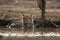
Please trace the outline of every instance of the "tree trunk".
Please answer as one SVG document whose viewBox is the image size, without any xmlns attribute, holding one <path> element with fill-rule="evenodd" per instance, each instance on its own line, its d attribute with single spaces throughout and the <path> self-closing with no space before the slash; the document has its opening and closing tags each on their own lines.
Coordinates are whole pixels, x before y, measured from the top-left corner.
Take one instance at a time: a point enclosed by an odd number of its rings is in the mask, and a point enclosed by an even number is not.
<svg viewBox="0 0 60 40">
<path fill-rule="evenodd" d="M 44 27 L 45 17 L 45 7 L 46 3 L 45 0 L 37 0 L 38 5 L 42 12 L 41 11 L 42 15 L 41 18 L 42 16 L 42 24 L 43 22 L 42 26 Z"/>
</svg>

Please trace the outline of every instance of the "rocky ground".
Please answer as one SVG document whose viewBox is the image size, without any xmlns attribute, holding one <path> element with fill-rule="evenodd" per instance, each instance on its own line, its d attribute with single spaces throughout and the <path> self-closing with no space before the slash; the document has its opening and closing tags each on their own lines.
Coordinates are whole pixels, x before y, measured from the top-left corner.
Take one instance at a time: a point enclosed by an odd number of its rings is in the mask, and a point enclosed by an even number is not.
<svg viewBox="0 0 60 40">
<path fill-rule="evenodd" d="M 37 4 L 37 0 L 31 0 L 33 1 L 29 0 L 30 1 L 26 0 L 10 0 L 12 1 L 7 0 L 3 1 L 1 0 L 0 3 L 0 13 L 1 17 L 0 18 L 4 18 L 2 14 L 6 14 L 8 16 L 6 18 L 8 19 L 13 17 L 14 18 L 21 18 L 19 17 L 21 13 L 22 14 L 28 14 L 31 15 L 29 14 L 36 16 L 37 17 L 41 17 L 41 9 L 40 11 Z M 49 19 L 54 20 L 60 20 L 59 14 L 60 16 L 60 10 L 59 12 L 60 8 L 60 1 L 52 0 L 47 0 L 46 3 L 46 19 L 49 20 Z M 17 17 L 15 17 L 15 16 L 16 16 Z"/>
</svg>

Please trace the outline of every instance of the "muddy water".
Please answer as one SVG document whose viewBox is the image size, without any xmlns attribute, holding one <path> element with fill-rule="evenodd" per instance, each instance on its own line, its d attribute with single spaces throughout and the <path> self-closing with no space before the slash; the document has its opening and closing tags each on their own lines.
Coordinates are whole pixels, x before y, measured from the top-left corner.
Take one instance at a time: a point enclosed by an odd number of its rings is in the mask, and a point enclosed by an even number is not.
<svg viewBox="0 0 60 40">
<path fill-rule="evenodd" d="M 32 32 L 30 33 L 35 32 L 44 32 L 46 33 L 51 32 L 60 32 L 60 28 L 38 28 L 40 29 L 36 28 L 27 29 L 17 28 L 9 28 L 11 29 L 7 28 L 0 28 L 0 32 L 4 32 L 2 33 L 7 32 L 17 32 L 21 33 L 22 32 L 28 32 L 28 33 Z"/>
</svg>

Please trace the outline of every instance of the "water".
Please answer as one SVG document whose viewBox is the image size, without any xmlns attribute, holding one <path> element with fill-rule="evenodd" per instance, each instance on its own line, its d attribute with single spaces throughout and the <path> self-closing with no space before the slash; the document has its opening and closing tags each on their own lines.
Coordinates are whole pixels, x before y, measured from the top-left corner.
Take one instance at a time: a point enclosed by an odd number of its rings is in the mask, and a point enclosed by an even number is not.
<svg viewBox="0 0 60 40">
<path fill-rule="evenodd" d="M 28 37 L 35 36 L 60 36 L 60 28 L 49 28 L 41 29 L 43 28 L 39 29 L 34 28 L 27 31 L 22 32 L 22 29 L 12 28 L 11 29 L 7 28 L 0 28 L 0 35 L 7 36 L 30 36 Z"/>
</svg>

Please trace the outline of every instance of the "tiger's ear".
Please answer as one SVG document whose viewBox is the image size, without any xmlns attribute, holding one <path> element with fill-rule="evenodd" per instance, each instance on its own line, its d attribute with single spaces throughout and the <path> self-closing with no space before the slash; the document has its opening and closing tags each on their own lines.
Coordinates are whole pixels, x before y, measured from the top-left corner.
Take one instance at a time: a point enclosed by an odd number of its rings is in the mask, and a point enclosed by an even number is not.
<svg viewBox="0 0 60 40">
<path fill-rule="evenodd" d="M 24 14 L 21 15 L 24 16 Z"/>
<path fill-rule="evenodd" d="M 32 16 L 32 15 L 31 14 L 31 16 Z"/>
</svg>

